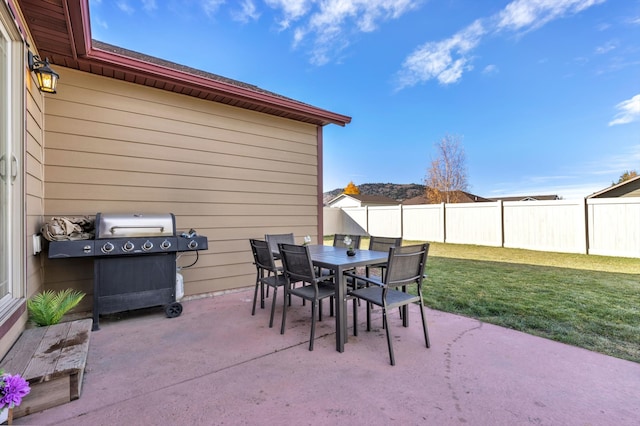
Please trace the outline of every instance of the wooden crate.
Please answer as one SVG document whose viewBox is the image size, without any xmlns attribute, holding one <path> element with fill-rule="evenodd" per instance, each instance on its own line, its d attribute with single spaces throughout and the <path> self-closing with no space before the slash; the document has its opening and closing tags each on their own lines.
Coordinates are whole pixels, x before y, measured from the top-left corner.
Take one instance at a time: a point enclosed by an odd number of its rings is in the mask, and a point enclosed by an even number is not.
<svg viewBox="0 0 640 426">
<path fill-rule="evenodd" d="M 5 373 L 14 374 L 19 374 L 28 381 L 31 388 L 30 392 L 23 400 L 20 406 L 14 408 L 12 417 L 16 418 L 47 409 L 79 398 L 89 345 L 92 323 L 91 318 L 57 324 L 47 327 L 39 327 L 25 330 L 11 349 L 0 363 L 0 368 L 4 369 Z"/>
</svg>

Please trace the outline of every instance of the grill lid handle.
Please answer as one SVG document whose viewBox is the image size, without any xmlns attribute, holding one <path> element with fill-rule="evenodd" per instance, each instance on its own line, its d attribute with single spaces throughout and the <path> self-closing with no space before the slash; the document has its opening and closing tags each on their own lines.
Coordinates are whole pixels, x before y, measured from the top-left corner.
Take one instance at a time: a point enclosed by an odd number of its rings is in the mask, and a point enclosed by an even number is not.
<svg viewBox="0 0 640 426">
<path fill-rule="evenodd" d="M 117 229 L 158 229 L 161 231 L 159 232 L 164 232 L 164 226 L 146 226 L 139 225 L 135 226 L 113 226 L 109 229 L 112 234 L 115 234 Z"/>
</svg>

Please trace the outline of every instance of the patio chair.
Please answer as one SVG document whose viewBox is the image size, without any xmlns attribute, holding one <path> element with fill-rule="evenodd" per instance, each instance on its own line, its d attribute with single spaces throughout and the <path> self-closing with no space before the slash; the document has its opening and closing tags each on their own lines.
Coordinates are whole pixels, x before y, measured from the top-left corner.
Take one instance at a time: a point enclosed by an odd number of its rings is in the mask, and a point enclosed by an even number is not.
<svg viewBox="0 0 640 426">
<path fill-rule="evenodd" d="M 359 235 L 336 234 L 334 234 L 333 245 L 335 247 L 349 248 L 349 245 L 355 249 L 359 249 L 360 247 L 361 236 Z M 351 239 L 351 244 L 347 245 L 344 241 L 347 236 Z"/>
<path fill-rule="evenodd" d="M 333 275 L 321 276 L 317 275 L 316 270 L 313 266 L 309 252 L 308 247 L 288 244 L 279 243 L 279 250 L 281 254 L 284 272 L 287 282 L 285 286 L 285 306 L 287 296 L 296 296 L 311 302 L 311 333 L 310 337 L 309 350 L 312 351 L 314 342 L 316 318 L 316 307 L 318 307 L 318 320 L 322 321 L 322 307 L 321 303 L 323 299 L 333 296 L 335 292 L 333 281 Z M 287 307 L 283 306 L 281 334 L 284 334 L 286 321 Z M 294 287 L 292 284 L 296 282 L 302 282 L 302 287 Z"/>
<path fill-rule="evenodd" d="M 348 235 L 351 240 L 351 244 L 347 245 L 344 241 L 348 234 L 334 234 L 333 245 L 335 247 L 347 248 L 352 247 L 358 249 L 360 245 L 361 236 L 359 235 L 351 236 L 353 235 Z M 320 270 L 320 275 L 330 275 L 331 271 L 325 270 Z"/>
<path fill-rule="evenodd" d="M 426 347 L 430 347 L 422 297 L 422 282 L 425 277 L 424 273 L 429 246 L 428 242 L 424 244 L 400 247 L 393 247 L 389 249 L 389 260 L 387 264 L 387 270 L 383 279 L 376 277 L 359 276 L 348 272 L 355 279 L 365 281 L 369 286 L 350 291 L 349 295 L 367 302 L 367 331 L 371 331 L 370 306 L 375 305 L 382 307 L 383 325 L 386 330 L 386 334 L 391 365 L 395 365 L 395 361 L 388 321 L 388 310 L 398 307 L 403 311 L 402 319 L 404 327 L 408 327 L 408 313 L 407 304 L 418 301 L 421 315 Z M 417 296 L 406 292 L 406 286 L 413 283 L 417 285 Z M 354 323 L 357 324 L 357 311 L 354 309 Z"/>
<path fill-rule="evenodd" d="M 381 237 L 375 236 L 371 236 L 369 244 L 369 250 L 380 251 L 388 252 L 391 247 L 400 247 L 402 244 L 402 238 Z M 381 264 L 370 265 L 366 267 L 366 275 L 370 277 L 370 270 L 374 268 L 380 269 L 381 277 L 385 276 L 384 275 L 384 271 L 386 267 L 386 263 L 379 263 Z"/>
<path fill-rule="evenodd" d="M 335 247 L 347 248 L 351 247 L 355 249 L 360 249 L 361 235 L 338 234 L 334 234 L 333 245 Z M 351 278 L 347 277 L 347 288 L 353 288 L 355 281 Z M 334 316 L 334 301 L 332 296 L 330 306 L 330 316 Z M 346 244 L 344 241 L 347 236 L 351 239 L 351 244 Z M 327 275 L 332 271 L 322 270 L 321 273 L 323 275 Z M 353 330 L 356 332 L 357 336 L 357 331 Z"/>
<path fill-rule="evenodd" d="M 277 294 L 277 289 L 286 285 L 287 281 L 282 272 L 282 268 L 276 266 L 272 253 L 267 242 L 255 239 L 250 239 L 250 242 L 257 272 L 253 301 L 252 315 L 255 315 L 256 304 L 258 291 L 260 287 L 260 294 L 261 308 L 264 308 L 264 302 L 265 296 L 264 289 L 265 285 L 273 288 L 272 304 L 270 316 L 269 327 L 273 327 L 273 323 Z"/>
<path fill-rule="evenodd" d="M 295 239 L 293 233 L 288 233 L 284 234 L 265 234 L 265 240 L 269 245 L 269 247 L 273 254 L 273 256 L 276 261 L 280 261 L 281 257 L 279 252 L 278 245 L 280 243 L 295 244 Z M 267 287 L 267 292 L 266 294 L 269 298 L 269 287 Z"/>
<path fill-rule="evenodd" d="M 295 244 L 294 233 L 288 233 L 286 234 L 265 234 L 265 240 L 268 244 L 274 256 L 274 259 L 279 260 L 281 256 L 280 255 L 278 245 L 280 243 Z"/>
</svg>

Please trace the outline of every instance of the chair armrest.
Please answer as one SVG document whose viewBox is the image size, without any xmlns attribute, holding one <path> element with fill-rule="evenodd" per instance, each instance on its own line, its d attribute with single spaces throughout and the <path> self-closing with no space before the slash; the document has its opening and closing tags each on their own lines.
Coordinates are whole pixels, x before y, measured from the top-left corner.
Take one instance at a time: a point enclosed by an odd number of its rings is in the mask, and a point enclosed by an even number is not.
<svg viewBox="0 0 640 426">
<path fill-rule="evenodd" d="M 334 279 L 335 275 L 331 274 L 332 275 L 325 275 L 316 277 L 316 282 L 318 283 L 326 281 L 334 281 Z"/>
<path fill-rule="evenodd" d="M 351 277 L 355 280 L 359 280 L 382 287 L 385 284 L 377 277 L 368 277 L 360 275 L 358 275 L 352 272 L 346 271 L 348 272 L 344 272 L 344 275 Z"/>
</svg>

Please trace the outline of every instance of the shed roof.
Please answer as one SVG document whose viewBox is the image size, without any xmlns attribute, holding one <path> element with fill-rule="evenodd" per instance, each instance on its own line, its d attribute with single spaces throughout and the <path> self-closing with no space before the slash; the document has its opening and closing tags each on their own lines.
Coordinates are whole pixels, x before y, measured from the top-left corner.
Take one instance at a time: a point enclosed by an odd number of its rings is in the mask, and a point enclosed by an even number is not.
<svg viewBox="0 0 640 426">
<path fill-rule="evenodd" d="M 586 198 L 609 198 L 633 195 L 639 195 L 637 194 L 630 194 L 639 191 L 640 187 L 640 175 L 635 177 L 627 180 L 617 184 L 611 186 L 600 191 L 593 193 Z"/>
<path fill-rule="evenodd" d="M 374 195 L 358 194 L 346 194 L 342 193 L 333 199 L 328 202 L 329 205 L 333 204 L 337 201 L 342 198 L 349 197 L 359 201 L 363 204 L 390 205 L 396 205 L 400 203 L 396 200 L 385 196 Z"/>
<path fill-rule="evenodd" d="M 88 0 L 13 0 L 19 4 L 40 57 L 48 58 L 51 64 L 156 88 L 272 115 L 322 126 L 329 124 L 346 125 L 351 121 L 351 117 L 329 111 L 238 81 L 97 41 L 91 38 Z"/>
<path fill-rule="evenodd" d="M 491 198 L 492 201 L 539 201 L 558 200 L 560 199 L 558 195 L 553 194 L 551 195 L 531 195 L 517 196 L 495 197 Z"/>
<path fill-rule="evenodd" d="M 463 191 L 452 191 L 457 193 L 457 199 L 456 203 L 462 203 L 485 202 L 491 202 L 492 200 Z M 431 204 L 428 198 L 424 194 L 422 195 L 407 199 L 402 202 L 403 205 L 412 205 Z"/>
</svg>

